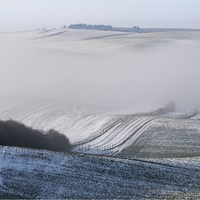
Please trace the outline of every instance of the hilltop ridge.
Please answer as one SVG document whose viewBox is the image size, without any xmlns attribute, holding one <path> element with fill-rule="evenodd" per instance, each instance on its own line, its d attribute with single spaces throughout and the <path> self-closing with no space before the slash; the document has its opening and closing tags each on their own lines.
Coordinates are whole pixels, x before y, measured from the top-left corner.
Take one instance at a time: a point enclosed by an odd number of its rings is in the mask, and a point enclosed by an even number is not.
<svg viewBox="0 0 200 200">
<path fill-rule="evenodd" d="M 158 32 L 175 31 L 186 31 L 188 30 L 199 31 L 199 29 L 194 29 L 176 28 L 141 28 L 137 25 L 138 26 L 128 27 L 114 27 L 110 25 L 98 25 L 84 24 L 81 23 L 77 24 L 70 24 L 68 27 L 68 29 L 87 29 L 94 30 L 111 31 L 127 32 L 140 33 L 145 33 Z M 66 28 L 66 25 L 64 25 L 63 28 Z"/>
</svg>

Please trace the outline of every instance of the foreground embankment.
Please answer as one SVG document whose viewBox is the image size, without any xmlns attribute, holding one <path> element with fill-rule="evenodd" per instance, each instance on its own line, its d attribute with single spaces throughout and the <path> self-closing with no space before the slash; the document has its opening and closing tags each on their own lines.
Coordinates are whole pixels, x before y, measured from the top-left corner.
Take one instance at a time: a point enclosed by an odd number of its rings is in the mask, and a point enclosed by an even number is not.
<svg viewBox="0 0 200 200">
<path fill-rule="evenodd" d="M 56 152 L 43 150 L 36 150 L 23 148 L 0 146 L 0 198 L 77 198 L 86 199 L 93 198 L 98 199 L 109 198 L 133 198 L 137 199 L 162 198 L 200 198 L 199 186 L 200 182 L 199 158 L 193 159 L 186 159 L 188 165 L 185 165 L 185 162 L 178 162 L 175 160 L 166 160 L 166 162 L 137 160 L 130 160 L 121 158 L 92 155 L 69 153 Z"/>
</svg>

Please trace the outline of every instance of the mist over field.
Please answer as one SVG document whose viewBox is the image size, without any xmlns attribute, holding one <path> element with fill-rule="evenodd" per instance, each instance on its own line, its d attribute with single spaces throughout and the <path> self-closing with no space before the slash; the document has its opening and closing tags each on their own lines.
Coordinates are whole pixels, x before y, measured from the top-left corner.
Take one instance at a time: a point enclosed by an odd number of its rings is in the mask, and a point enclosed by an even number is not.
<svg viewBox="0 0 200 200">
<path fill-rule="evenodd" d="M 164 105 L 169 101 L 175 101 L 177 107 L 183 109 L 200 109 L 200 105 L 199 101 L 200 97 L 199 89 L 200 81 L 199 77 L 200 69 L 200 33 L 197 31 L 187 31 L 159 33 L 134 34 L 130 34 L 85 30 L 56 30 L 47 32 L 37 31 L 29 32 L 7 33 L 1 33 L 0 42 L 1 42 L 0 51 L 0 93 L 2 96 L 31 97 L 56 99 L 85 104 L 124 106 L 129 107 L 155 105 Z"/>
<path fill-rule="evenodd" d="M 138 199 L 200 199 L 200 94 L 199 90 L 200 82 L 200 21 L 200 0 L 94 0 L 44 0 L 40 1 L 26 0 L 0 0 L 0 199 Z"/>
</svg>

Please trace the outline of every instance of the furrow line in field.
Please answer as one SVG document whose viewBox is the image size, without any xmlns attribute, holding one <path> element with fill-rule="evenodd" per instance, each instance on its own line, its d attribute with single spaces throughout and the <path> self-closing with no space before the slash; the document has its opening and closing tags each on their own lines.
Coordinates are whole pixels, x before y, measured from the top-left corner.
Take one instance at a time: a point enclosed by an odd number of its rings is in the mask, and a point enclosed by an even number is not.
<svg viewBox="0 0 200 200">
<path fill-rule="evenodd" d="M 134 118 L 134 120 L 132 119 L 130 123 L 128 120 L 126 120 L 127 124 L 126 123 L 122 124 L 124 125 L 122 128 L 114 130 L 111 130 L 107 132 L 102 137 L 97 140 L 94 140 L 91 144 L 90 142 L 90 147 L 92 148 L 97 147 L 105 149 L 105 147 L 111 145 L 111 144 L 120 142 L 122 138 L 123 138 L 127 131 L 128 130 L 133 128 L 131 127 L 136 127 L 145 120 L 145 118 L 141 118 L 137 119 L 136 117 L 136 121 Z"/>
<path fill-rule="evenodd" d="M 144 131 L 147 128 L 153 123 L 156 118 L 152 118 L 154 119 L 150 118 L 152 119 L 148 120 L 140 125 L 140 126 L 135 129 L 132 129 L 134 130 L 128 133 L 130 134 L 125 135 L 123 139 L 120 142 L 112 144 L 110 147 L 106 148 L 106 150 L 111 150 L 124 144 L 130 139 L 133 137 L 134 137 L 134 140 L 132 140 L 133 143 L 135 139 L 136 140 Z"/>
<path fill-rule="evenodd" d="M 78 146 L 91 142 L 95 140 L 104 134 L 112 128 L 116 126 L 118 124 L 124 121 L 128 118 L 130 118 L 130 116 L 125 116 L 121 118 L 116 121 L 108 126 L 102 130 L 99 131 L 95 134 L 93 134 L 88 138 L 82 141 L 74 143 L 75 144 L 71 144 L 74 146 Z"/>
</svg>

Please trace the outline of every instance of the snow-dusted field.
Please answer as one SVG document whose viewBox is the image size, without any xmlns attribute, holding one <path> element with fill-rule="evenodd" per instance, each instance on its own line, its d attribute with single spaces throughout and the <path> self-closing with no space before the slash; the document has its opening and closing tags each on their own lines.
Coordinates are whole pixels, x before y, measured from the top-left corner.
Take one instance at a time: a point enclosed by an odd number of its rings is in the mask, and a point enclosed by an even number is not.
<svg viewBox="0 0 200 200">
<path fill-rule="evenodd" d="M 104 108 L 100 108 L 92 106 L 72 105 L 68 103 L 59 102 L 44 100 L 22 100 L 13 100 L 4 99 L 4 101 L 2 100 L 0 104 L 0 120 L 7 120 L 12 119 L 23 123 L 27 125 L 36 129 L 45 130 L 54 129 L 64 134 L 69 138 L 72 143 L 85 139 L 90 136 L 93 132 L 97 132 L 100 128 L 110 120 L 116 117 L 105 113 Z"/>
<path fill-rule="evenodd" d="M 92 198 L 99 199 L 123 198 L 130 199 L 157 199 L 162 198 L 166 199 L 171 198 L 179 199 L 188 198 L 200 198 L 199 187 L 200 183 L 199 158 L 194 159 L 166 160 L 164 163 L 158 160 L 154 161 L 131 160 L 119 158 L 81 154 L 69 154 L 49 151 L 0 146 L 0 197 L 12 199 L 15 198 L 47 198 L 88 199 Z"/>
<path fill-rule="evenodd" d="M 9 101 L 6 99 L 2 100 L 0 106 L 1 120 L 7 120 L 12 119 L 23 123 L 28 126 L 32 127 L 36 129 L 45 130 L 54 129 L 64 134 L 69 138 L 71 143 L 75 145 L 74 151 L 78 152 L 87 151 L 87 153 L 108 154 L 119 153 L 125 146 L 129 145 L 141 135 L 156 119 L 155 117 L 136 116 L 136 114 L 111 114 L 113 110 L 106 107 L 85 106 L 79 105 L 72 105 L 61 102 L 61 103 L 44 100 L 22 100 L 18 102 L 12 99 Z"/>
<path fill-rule="evenodd" d="M 79 145 L 74 148 L 74 151 L 91 153 L 95 154 L 116 154 L 120 152 L 123 148 L 133 143 L 148 127 L 156 121 L 156 118 L 145 117 L 125 116 L 120 120 L 116 121 L 107 128 L 102 130 L 100 133 L 95 136 L 91 136 L 87 139 L 82 142 L 76 143 L 75 144 Z"/>
<path fill-rule="evenodd" d="M 198 69 L 199 63 L 200 31 L 196 30 L 157 32 L 143 34 L 89 30 L 57 29 L 53 30 L 21 32 L 0 34 L 0 51 L 1 55 L 0 64 L 0 120 L 6 120 L 11 119 L 16 120 L 34 128 L 45 130 L 54 129 L 66 135 L 75 146 L 74 151 L 85 151 L 92 153 L 118 154 L 123 148 L 139 141 L 141 137 L 146 137 L 152 129 L 158 136 L 161 132 L 153 129 L 159 121 L 162 121 L 161 128 L 165 137 L 170 137 L 165 132 L 173 132 L 172 128 L 178 121 L 172 120 L 171 125 L 164 131 L 166 122 L 165 117 L 180 118 L 186 117 L 198 120 L 200 115 L 187 112 L 168 113 L 163 116 L 163 120 L 149 116 L 135 115 L 141 112 L 155 110 L 171 99 L 175 101 L 178 107 L 185 109 L 198 109 L 199 87 Z M 187 137 L 191 134 L 185 127 Z M 176 134 L 177 144 L 180 137 Z M 198 125 L 197 120 L 193 123 Z M 155 145 L 160 143 L 156 140 Z"/>
<path fill-rule="evenodd" d="M 10 98 L 10 100 L 3 98 L 0 105 L 1 120 L 7 120 L 12 119 L 23 123 L 26 125 L 37 129 L 44 130 L 54 129 L 66 135 L 74 146 L 73 151 L 91 154 L 118 155 L 128 155 L 132 157 L 177 157 L 200 156 L 200 123 L 197 112 L 194 117 L 194 115 L 189 112 L 179 113 L 181 112 L 170 113 L 164 116 L 152 116 L 145 114 L 131 113 L 133 114 L 118 114 L 109 107 L 86 106 L 80 105 L 74 105 L 64 102 L 41 100 L 24 100 L 18 101 Z"/>
<path fill-rule="evenodd" d="M 39 150 L 34 150 L 2 146 L 0 152 L 0 197 L 5 198 L 138 198 L 200 198 L 199 190 L 200 122 L 200 115 L 193 110 L 199 110 L 199 71 L 200 31 L 183 31 L 159 32 L 143 34 L 87 30 L 63 30 L 36 31 L 12 33 L 0 33 L 0 120 L 6 120 L 13 119 L 33 128 L 45 130 L 54 129 L 66 135 L 74 146 L 73 153 L 69 154 Z M 170 100 L 176 101 L 178 109 L 184 109 L 184 111 L 178 111 L 160 116 L 154 116 L 146 114 L 163 106 Z M 129 159 L 105 157 L 109 155 L 129 156 Z M 138 160 L 128 160 L 136 156 Z"/>
<path fill-rule="evenodd" d="M 184 157 L 189 157 L 200 156 L 200 121 L 192 119 L 168 118 L 159 118 L 156 122 L 149 127 L 141 136 L 138 140 L 133 143 L 128 147 L 122 150 L 122 154 L 129 155 L 135 157 L 159 157 L 163 158 Z"/>
</svg>

